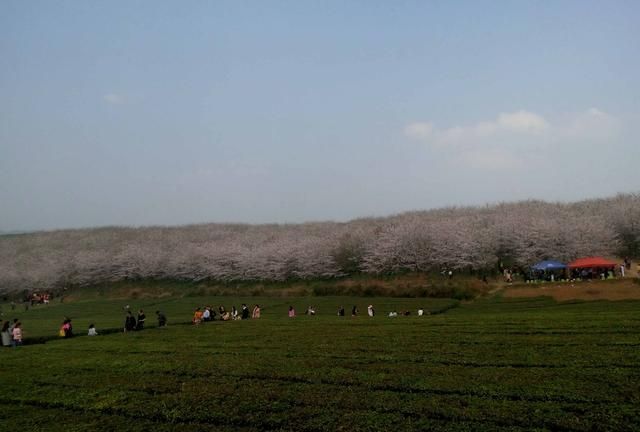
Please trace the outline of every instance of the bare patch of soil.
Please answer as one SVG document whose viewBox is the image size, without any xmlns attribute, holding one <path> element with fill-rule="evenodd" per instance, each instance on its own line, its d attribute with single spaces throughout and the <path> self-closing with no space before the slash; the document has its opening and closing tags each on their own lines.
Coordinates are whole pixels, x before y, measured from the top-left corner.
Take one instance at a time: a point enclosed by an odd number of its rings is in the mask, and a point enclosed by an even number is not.
<svg viewBox="0 0 640 432">
<path fill-rule="evenodd" d="M 503 291 L 503 296 L 508 298 L 531 297 L 548 296 L 553 298 L 557 301 L 578 300 L 617 300 L 640 299 L 640 284 L 634 283 L 631 279 L 627 278 L 619 281 L 607 281 L 603 282 L 597 281 L 590 282 L 588 281 L 560 283 L 551 283 L 529 287 L 520 287 L 508 288 Z"/>
</svg>

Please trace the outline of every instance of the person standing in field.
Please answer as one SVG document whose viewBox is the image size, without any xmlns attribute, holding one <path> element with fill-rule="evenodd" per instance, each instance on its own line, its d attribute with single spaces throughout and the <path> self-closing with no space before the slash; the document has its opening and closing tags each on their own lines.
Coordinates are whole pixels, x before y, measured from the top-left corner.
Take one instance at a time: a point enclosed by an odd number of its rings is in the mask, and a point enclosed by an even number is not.
<svg viewBox="0 0 640 432">
<path fill-rule="evenodd" d="M 375 309 L 374 311 L 373 305 L 370 304 L 367 309 L 368 316 L 370 317 L 374 317 L 375 313 Z"/>
<path fill-rule="evenodd" d="M 290 318 L 294 318 L 296 314 L 295 313 L 295 308 L 294 310 L 293 306 L 289 306 L 288 317 Z"/>
<path fill-rule="evenodd" d="M 146 318 L 146 315 L 145 315 L 143 310 L 141 308 L 138 313 L 136 330 L 143 330 Z"/>
<path fill-rule="evenodd" d="M 257 319 L 259 319 L 261 315 L 261 310 L 259 305 L 257 304 L 256 304 L 253 309 L 252 314 L 252 318 Z"/>
<path fill-rule="evenodd" d="M 12 333 L 12 346 L 15 347 L 22 345 L 23 339 L 22 327 L 21 322 L 18 321 L 13 328 Z"/>
<path fill-rule="evenodd" d="M 127 313 L 126 320 L 125 318 L 124 332 L 130 332 L 135 330 L 136 326 L 136 320 L 133 316 L 130 310 L 128 310 Z"/>
<path fill-rule="evenodd" d="M 165 315 L 161 311 L 157 310 L 156 313 L 158 321 L 158 327 L 166 327 L 167 321 L 167 319 Z"/>
<path fill-rule="evenodd" d="M 12 337 L 9 330 L 10 326 L 10 322 L 6 319 L 3 323 L 1 331 L 1 336 L 2 346 L 7 347 L 11 345 L 11 339 Z"/>
</svg>

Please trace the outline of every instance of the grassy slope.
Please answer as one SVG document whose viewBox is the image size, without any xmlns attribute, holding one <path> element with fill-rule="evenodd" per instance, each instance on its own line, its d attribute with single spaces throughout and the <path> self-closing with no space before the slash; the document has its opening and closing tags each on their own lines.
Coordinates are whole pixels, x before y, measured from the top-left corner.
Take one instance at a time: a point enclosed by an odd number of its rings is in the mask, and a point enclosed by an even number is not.
<svg viewBox="0 0 640 432">
<path fill-rule="evenodd" d="M 209 324 L 198 327 L 178 325 L 131 334 L 115 334 L 93 338 L 83 337 L 3 350 L 3 366 L 0 370 L 0 430 L 191 430 L 513 430 L 637 430 L 640 426 L 640 314 L 640 301 L 556 303 L 548 299 L 485 299 L 432 316 L 391 319 L 384 317 L 337 318 L 332 314 L 339 304 L 357 303 L 363 311 L 368 299 L 324 297 L 311 299 L 321 312 L 320 316 L 288 319 L 285 314 L 290 299 L 264 299 L 265 312 L 263 320 Z M 101 314 L 119 324 L 122 301 L 85 301 L 25 314 L 26 328 L 44 328 L 44 316 L 70 313 L 69 307 Z M 215 298 L 181 298 L 162 304 L 172 321 L 187 319 L 194 304 L 229 302 Z M 376 298 L 374 303 L 380 312 L 424 305 L 435 310 L 448 304 L 446 300 Z M 308 299 L 294 299 L 299 310 Z"/>
</svg>

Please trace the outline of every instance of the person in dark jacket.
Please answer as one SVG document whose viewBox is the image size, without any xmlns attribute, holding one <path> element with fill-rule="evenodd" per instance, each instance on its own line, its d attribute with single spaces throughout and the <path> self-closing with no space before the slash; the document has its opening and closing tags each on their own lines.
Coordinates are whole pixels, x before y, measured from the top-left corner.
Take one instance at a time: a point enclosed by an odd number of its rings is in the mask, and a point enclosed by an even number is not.
<svg viewBox="0 0 640 432">
<path fill-rule="evenodd" d="M 241 311 L 241 319 L 243 319 L 244 320 L 249 318 L 249 310 L 246 304 L 242 304 Z"/>
<path fill-rule="evenodd" d="M 137 323 L 136 330 L 143 330 L 144 328 L 145 321 L 146 317 L 143 310 L 141 309 L 140 308 L 137 319 Z"/>
<path fill-rule="evenodd" d="M 136 320 L 133 316 L 130 310 L 129 312 L 128 310 L 127 315 L 125 321 L 124 332 L 127 332 L 134 331 L 136 327 Z"/>
<path fill-rule="evenodd" d="M 165 327 L 167 323 L 167 320 L 166 316 L 162 312 L 158 310 L 156 313 L 158 321 L 158 327 Z"/>
</svg>

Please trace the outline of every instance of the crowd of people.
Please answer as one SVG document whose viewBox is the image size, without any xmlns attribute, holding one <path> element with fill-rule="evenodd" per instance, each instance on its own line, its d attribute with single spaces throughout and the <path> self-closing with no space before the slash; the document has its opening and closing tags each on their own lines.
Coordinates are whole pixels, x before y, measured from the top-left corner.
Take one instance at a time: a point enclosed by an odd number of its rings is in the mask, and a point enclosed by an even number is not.
<svg viewBox="0 0 640 432">
<path fill-rule="evenodd" d="M 125 318 L 123 331 L 126 333 L 136 331 L 141 331 L 145 329 L 146 315 L 143 309 L 138 310 L 137 316 L 134 316 L 131 310 L 129 304 L 124 307 L 126 313 Z M 165 314 L 159 310 L 155 311 L 158 323 L 158 327 L 162 328 L 167 326 L 167 319 Z"/>
<path fill-rule="evenodd" d="M 248 306 L 243 303 L 239 311 L 234 305 L 229 311 L 222 305 L 215 309 L 210 306 L 196 308 L 191 321 L 193 325 L 199 325 L 206 322 L 257 319 L 261 317 L 262 310 L 261 306 L 257 304 L 250 310 Z M 16 347 L 22 345 L 23 341 L 22 323 L 16 318 L 12 322 L 4 321 L 2 325 L 1 338 L 2 346 L 11 346 Z M 125 317 L 123 332 L 125 333 L 144 330 L 146 319 L 144 309 L 139 309 L 135 317 L 128 304 L 124 307 Z M 65 317 L 59 329 L 58 336 L 62 338 L 70 338 L 75 337 L 71 318 Z M 156 309 L 158 327 L 162 328 L 167 326 L 167 316 L 162 312 Z M 392 310 L 387 317 L 410 316 L 412 312 L 405 310 L 399 312 Z M 94 323 L 90 323 L 87 333 L 88 336 L 95 336 L 99 334 Z M 304 314 L 310 316 L 316 316 L 317 310 L 315 306 L 309 305 L 306 309 Z M 374 305 L 368 304 L 367 309 L 367 316 L 372 317 L 376 316 Z M 295 318 L 297 313 L 292 304 L 288 309 L 288 318 Z M 359 308 L 355 304 L 351 309 L 351 316 L 356 318 L 359 314 Z M 345 317 L 345 310 L 344 306 L 339 306 L 337 313 L 339 317 Z M 428 314 L 423 308 L 419 308 L 417 312 L 418 317 Z"/>
<path fill-rule="evenodd" d="M 408 310 L 404 310 L 399 313 L 394 310 L 388 313 L 388 317 L 406 316 L 410 316 L 411 312 Z M 367 308 L 367 314 L 369 317 L 373 317 L 377 314 L 374 307 L 371 303 Z M 313 316 L 316 315 L 316 308 L 313 306 L 308 306 L 306 310 L 305 315 Z M 290 304 L 288 311 L 288 318 L 296 318 L 296 311 L 294 307 Z M 341 317 L 345 317 L 345 309 L 342 305 L 338 307 L 337 316 Z M 359 312 L 357 305 L 354 305 L 351 310 L 351 316 L 354 317 L 358 316 Z M 424 308 L 420 307 L 417 312 L 417 316 L 422 316 L 429 313 L 425 312 Z"/>
<path fill-rule="evenodd" d="M 22 324 L 17 318 L 10 322 L 5 320 L 2 325 L 1 336 L 2 346 L 7 347 L 11 346 L 16 347 L 22 345 L 23 339 L 22 328 Z"/>
<path fill-rule="evenodd" d="M 217 320 L 221 321 L 244 320 L 251 318 L 256 319 L 260 319 L 262 308 L 256 303 L 251 311 L 250 311 L 248 306 L 243 303 L 239 311 L 235 306 L 232 306 L 231 310 L 227 310 L 224 305 L 220 305 L 216 311 L 212 306 L 197 307 L 194 312 L 192 319 L 192 324 L 199 325 L 203 323 Z"/>
</svg>

